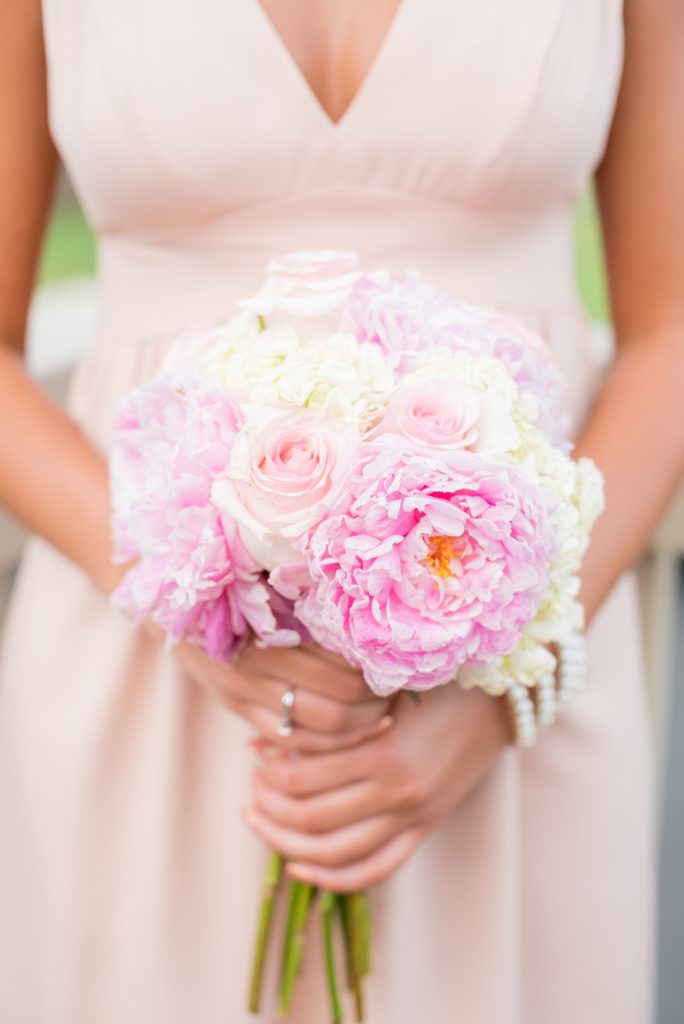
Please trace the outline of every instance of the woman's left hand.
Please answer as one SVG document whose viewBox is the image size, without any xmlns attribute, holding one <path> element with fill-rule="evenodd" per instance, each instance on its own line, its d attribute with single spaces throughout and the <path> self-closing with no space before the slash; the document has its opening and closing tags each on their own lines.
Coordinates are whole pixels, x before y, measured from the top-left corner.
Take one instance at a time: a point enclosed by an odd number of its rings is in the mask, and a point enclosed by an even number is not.
<svg viewBox="0 0 684 1024">
<path fill-rule="evenodd" d="M 293 756 L 267 744 L 255 746 L 262 756 L 254 777 L 254 806 L 245 810 L 246 821 L 273 847 L 281 851 L 289 861 L 288 872 L 295 878 L 338 892 L 362 890 L 389 877 L 409 856 L 422 839 L 453 809 L 484 775 L 500 751 L 510 742 L 511 733 L 505 701 L 475 690 L 467 692 L 454 683 L 422 694 L 418 703 L 407 694 L 399 694 L 394 707 L 394 725 L 383 735 L 344 750 L 321 754 Z"/>
</svg>

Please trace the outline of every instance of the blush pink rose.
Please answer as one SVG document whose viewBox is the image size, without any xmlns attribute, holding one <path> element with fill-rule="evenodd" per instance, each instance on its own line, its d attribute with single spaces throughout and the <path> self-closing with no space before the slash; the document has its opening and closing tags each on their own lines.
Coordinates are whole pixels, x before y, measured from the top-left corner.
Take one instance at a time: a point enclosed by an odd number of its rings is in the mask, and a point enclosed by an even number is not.
<svg viewBox="0 0 684 1024">
<path fill-rule="evenodd" d="M 344 445 L 342 437 L 324 417 L 314 413 L 297 410 L 283 414 L 255 413 L 253 422 L 242 431 L 233 449 L 228 473 L 212 487 L 212 501 L 222 512 L 236 521 L 243 543 L 261 567 L 269 570 L 292 559 L 292 542 L 310 527 L 315 519 L 319 505 L 331 495 L 340 473 Z"/>
<path fill-rule="evenodd" d="M 400 433 L 418 445 L 439 449 L 472 448 L 478 440 L 478 423 L 481 411 L 481 397 L 474 389 L 464 385 L 452 384 L 442 385 L 434 380 L 401 387 L 392 395 L 383 418 L 373 432 L 372 437 L 388 433 Z"/>
<path fill-rule="evenodd" d="M 324 316 L 341 306 L 348 296 L 351 289 L 360 276 L 357 254 L 352 252 L 329 250 L 299 250 L 284 255 L 271 261 L 266 268 L 267 278 L 265 284 L 255 296 L 241 301 L 238 305 L 262 316 L 277 312 L 306 317 Z"/>
<path fill-rule="evenodd" d="M 371 438 L 390 433 L 402 434 L 417 446 L 448 451 L 464 449 L 491 454 L 501 454 L 515 449 L 519 443 L 519 435 L 511 416 L 495 399 L 465 382 L 429 380 L 405 385 L 397 389 L 389 401 L 384 417 L 374 429 Z"/>
</svg>

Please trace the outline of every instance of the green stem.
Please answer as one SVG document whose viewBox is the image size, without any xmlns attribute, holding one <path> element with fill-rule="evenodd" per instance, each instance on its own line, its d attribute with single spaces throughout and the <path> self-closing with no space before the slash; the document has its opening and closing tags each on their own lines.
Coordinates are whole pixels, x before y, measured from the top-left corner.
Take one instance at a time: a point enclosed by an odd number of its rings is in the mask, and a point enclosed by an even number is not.
<svg viewBox="0 0 684 1024">
<path fill-rule="evenodd" d="M 258 320 L 259 330 L 262 331 L 266 330 L 266 321 L 263 315 L 258 314 Z"/>
<path fill-rule="evenodd" d="M 339 993 L 336 968 L 333 932 L 333 927 L 337 898 L 334 893 L 328 891 L 323 894 L 320 904 L 322 919 L 322 926 L 326 974 L 333 1024 L 341 1024 L 342 1018 L 342 1010 Z"/>
<path fill-rule="evenodd" d="M 354 984 L 353 992 L 357 1022 L 363 1022 L 365 1018 L 364 1010 L 363 987 L 364 965 L 365 959 L 363 951 L 364 935 L 363 906 L 364 898 L 362 893 L 353 893 L 348 896 L 349 904 L 349 913 Z"/>
<path fill-rule="evenodd" d="M 260 1008 L 260 1000 L 264 968 L 274 911 L 275 903 L 283 868 L 283 857 L 278 853 L 274 851 L 269 856 L 263 881 L 263 892 L 258 924 L 257 935 L 252 963 L 248 1004 L 251 1012 L 258 1013 Z"/>
<path fill-rule="evenodd" d="M 363 919 L 363 911 L 365 900 L 362 894 L 339 894 L 338 897 L 344 940 L 347 974 L 347 985 L 353 997 L 357 1022 L 364 1022 L 363 978 L 368 957 L 364 952 L 365 930 Z"/>
<path fill-rule="evenodd" d="M 305 942 L 307 920 L 312 901 L 316 891 L 314 887 L 294 879 L 291 883 L 291 894 L 288 925 L 284 944 L 280 989 L 279 991 L 281 1012 L 285 1015 L 290 1009 L 296 981 L 301 971 Z"/>
<path fill-rule="evenodd" d="M 351 934 L 349 916 L 349 907 L 347 894 L 337 894 L 337 908 L 343 933 L 347 988 L 352 992 L 354 987 L 353 972 L 354 974 L 351 940 Z"/>
<path fill-rule="evenodd" d="M 362 951 L 362 959 L 361 964 L 362 976 L 366 977 L 370 975 L 372 968 L 372 922 L 369 904 L 365 893 L 359 893 L 358 896 L 361 909 Z"/>
<path fill-rule="evenodd" d="M 286 983 L 286 975 L 289 968 L 289 963 L 291 955 L 292 937 L 294 926 L 294 910 L 300 887 L 303 883 L 290 878 L 288 885 L 287 907 L 281 961 L 281 966 L 279 995 L 282 1008 Z"/>
</svg>

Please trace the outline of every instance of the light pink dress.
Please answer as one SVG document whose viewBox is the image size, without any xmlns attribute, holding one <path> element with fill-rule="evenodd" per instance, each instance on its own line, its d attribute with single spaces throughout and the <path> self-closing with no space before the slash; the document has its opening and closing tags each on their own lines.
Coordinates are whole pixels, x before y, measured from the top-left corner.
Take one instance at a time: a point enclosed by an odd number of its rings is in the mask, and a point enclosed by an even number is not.
<svg viewBox="0 0 684 1024">
<path fill-rule="evenodd" d="M 568 378 L 574 427 L 578 429 L 596 392 L 598 376 L 573 269 L 573 206 L 602 154 L 612 118 L 622 63 L 622 12 L 619 0 L 405 0 L 355 101 L 337 126 L 326 116 L 256 0 L 43 0 L 52 131 L 99 241 L 100 323 L 71 389 L 70 412 L 100 448 L 107 450 L 116 403 L 125 390 L 153 373 L 164 337 L 195 319 L 227 313 L 234 299 L 254 291 L 269 256 L 294 248 L 354 248 L 367 266 L 418 267 L 438 286 L 470 300 L 502 306 L 544 331 Z M 241 821 L 253 763 L 246 725 L 181 675 L 174 659 L 141 638 L 74 566 L 37 538 L 30 543 L 19 576 L 4 641 L 0 715 L 0 1021 L 10 1024 L 246 1024 L 245 984 L 265 849 Z M 369 997 L 369 1024 L 647 1024 L 652 1018 L 654 846 L 650 755 L 634 580 L 627 574 L 611 594 L 590 629 L 590 683 L 572 708 L 531 753 L 505 752 L 483 783 L 424 844 L 394 879 L 374 892 L 377 955 Z M 297 1024 L 324 1024 L 328 1019 L 317 944 L 313 941 L 292 1020 Z M 272 1002 L 262 1019 L 277 1020 Z"/>
</svg>

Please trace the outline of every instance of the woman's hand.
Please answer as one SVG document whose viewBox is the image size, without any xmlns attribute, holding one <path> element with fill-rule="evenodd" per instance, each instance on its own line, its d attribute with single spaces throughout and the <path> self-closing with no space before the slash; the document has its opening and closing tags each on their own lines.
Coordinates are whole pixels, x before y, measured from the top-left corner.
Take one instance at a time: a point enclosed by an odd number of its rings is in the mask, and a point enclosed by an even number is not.
<svg viewBox="0 0 684 1024">
<path fill-rule="evenodd" d="M 308 752 L 323 752 L 355 745 L 383 733 L 392 722 L 387 716 L 388 702 L 375 697 L 367 687 L 360 672 L 350 666 L 340 657 L 311 644 L 297 648 L 258 648 L 250 641 L 232 665 L 215 662 L 187 641 L 181 641 L 174 650 L 184 669 L 194 680 L 207 689 L 227 707 L 244 718 L 256 728 L 261 737 L 280 749 Z M 283 717 L 281 697 L 291 686 L 294 690 L 295 702 L 292 712 L 293 731 L 286 738 L 277 731 Z"/>
<path fill-rule="evenodd" d="M 511 733 L 506 702 L 477 691 L 466 692 L 456 685 L 447 685 L 421 695 L 420 704 L 404 693 L 397 698 L 393 711 L 395 724 L 381 736 L 370 739 L 351 749 L 309 756 L 290 756 L 271 746 L 262 749 L 262 759 L 254 779 L 254 806 L 245 811 L 246 820 L 270 844 L 289 858 L 288 872 L 300 880 L 337 891 L 358 891 L 387 878 L 405 861 L 421 840 L 454 808 L 483 776 L 499 752 L 510 742 Z"/>
</svg>

